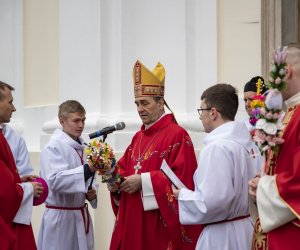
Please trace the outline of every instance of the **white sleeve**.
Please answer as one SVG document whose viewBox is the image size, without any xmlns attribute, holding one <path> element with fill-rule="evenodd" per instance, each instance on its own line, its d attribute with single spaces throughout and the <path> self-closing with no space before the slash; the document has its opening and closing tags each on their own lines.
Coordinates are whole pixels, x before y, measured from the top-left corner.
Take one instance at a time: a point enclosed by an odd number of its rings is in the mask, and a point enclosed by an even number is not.
<svg viewBox="0 0 300 250">
<path fill-rule="evenodd" d="M 41 156 L 41 164 L 40 162 L 41 170 L 41 177 L 45 179 L 48 185 L 51 190 L 60 193 L 86 193 L 86 183 L 84 177 L 84 169 L 82 164 L 74 168 L 70 168 L 69 164 L 68 159 L 65 159 L 59 150 L 59 148 L 51 147 L 47 147 L 42 151 Z M 72 158 L 72 155 L 68 156 Z"/>
<path fill-rule="evenodd" d="M 20 176 L 22 176 L 32 174 L 33 170 L 32 166 L 31 166 L 27 148 L 24 139 L 21 137 L 20 136 L 17 150 L 16 160 L 15 158 L 16 163 Z"/>
<path fill-rule="evenodd" d="M 144 210 L 145 211 L 151 210 L 158 209 L 158 205 L 156 199 L 153 189 L 153 188 L 149 171 L 148 173 L 143 173 L 141 174 L 142 186 L 142 199 Z"/>
<path fill-rule="evenodd" d="M 233 170 L 231 155 L 222 146 L 213 145 L 207 146 L 202 151 L 199 158 L 199 166 L 194 175 L 195 191 L 193 191 L 184 188 L 180 190 L 178 198 L 180 222 L 183 224 L 205 224 L 223 220 L 227 217 L 228 211 L 236 194 L 231 181 L 233 177 L 232 168 Z"/>
<path fill-rule="evenodd" d="M 257 193 L 257 206 L 261 225 L 264 232 L 268 232 L 281 226 L 297 218 L 291 211 L 284 202 L 279 195 L 278 190 L 276 184 L 276 176 L 270 176 L 266 175 L 261 177 L 258 184 Z"/>
<path fill-rule="evenodd" d="M 32 174 L 33 170 L 33 169 L 30 163 L 28 152 L 24 139 L 9 126 L 7 124 L 5 127 L 5 133 L 4 135 L 10 147 L 20 176 L 31 174 Z"/>
<path fill-rule="evenodd" d="M 33 185 L 29 182 L 25 182 L 27 183 L 22 183 L 18 184 L 23 188 L 23 197 L 20 208 L 19 209 L 13 221 L 14 222 L 16 223 L 30 225 L 32 215 L 33 197 Z"/>
</svg>

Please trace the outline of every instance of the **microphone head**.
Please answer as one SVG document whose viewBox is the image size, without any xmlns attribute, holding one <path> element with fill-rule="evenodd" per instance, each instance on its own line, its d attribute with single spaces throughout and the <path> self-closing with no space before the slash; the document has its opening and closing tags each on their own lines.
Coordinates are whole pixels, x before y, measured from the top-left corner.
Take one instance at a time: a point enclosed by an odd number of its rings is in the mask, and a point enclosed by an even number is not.
<svg viewBox="0 0 300 250">
<path fill-rule="evenodd" d="M 115 126 L 116 130 L 121 130 L 125 128 L 125 123 L 123 122 L 118 122 L 120 123 L 116 123 Z"/>
</svg>

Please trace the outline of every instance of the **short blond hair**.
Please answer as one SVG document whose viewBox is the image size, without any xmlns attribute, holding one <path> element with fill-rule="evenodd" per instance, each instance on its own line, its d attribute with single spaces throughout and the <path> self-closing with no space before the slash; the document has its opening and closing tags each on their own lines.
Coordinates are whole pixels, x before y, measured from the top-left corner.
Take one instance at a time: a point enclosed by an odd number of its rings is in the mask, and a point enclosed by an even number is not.
<svg viewBox="0 0 300 250">
<path fill-rule="evenodd" d="M 69 114 L 71 113 L 75 113 L 86 114 L 86 112 L 84 108 L 78 101 L 74 100 L 68 100 L 59 105 L 58 117 L 65 117 Z"/>
</svg>

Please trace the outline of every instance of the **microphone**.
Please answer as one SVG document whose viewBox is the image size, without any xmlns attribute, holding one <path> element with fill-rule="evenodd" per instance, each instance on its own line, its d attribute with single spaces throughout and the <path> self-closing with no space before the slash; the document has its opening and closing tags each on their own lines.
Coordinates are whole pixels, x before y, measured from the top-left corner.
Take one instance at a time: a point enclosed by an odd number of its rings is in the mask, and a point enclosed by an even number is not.
<svg viewBox="0 0 300 250">
<path fill-rule="evenodd" d="M 106 127 L 93 133 L 89 134 L 89 138 L 91 139 L 101 136 L 109 134 L 117 130 L 121 130 L 125 128 L 125 124 L 124 122 L 120 122 L 118 123 L 114 124 L 116 125 Z"/>
</svg>

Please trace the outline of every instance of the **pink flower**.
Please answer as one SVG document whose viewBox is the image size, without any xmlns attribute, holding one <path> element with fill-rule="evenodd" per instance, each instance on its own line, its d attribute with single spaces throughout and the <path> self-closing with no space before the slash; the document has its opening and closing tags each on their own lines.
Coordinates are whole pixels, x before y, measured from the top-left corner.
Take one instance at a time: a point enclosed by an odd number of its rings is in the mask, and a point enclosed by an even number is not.
<svg viewBox="0 0 300 250">
<path fill-rule="evenodd" d="M 284 48 L 277 48 L 277 49 L 273 51 L 273 56 L 274 62 L 278 65 L 279 65 L 285 62 L 285 61 L 287 54 L 287 47 L 282 47 Z"/>
<path fill-rule="evenodd" d="M 266 113 L 266 112 L 265 108 L 261 108 L 260 111 L 261 115 L 263 115 L 263 117 Z"/>
<path fill-rule="evenodd" d="M 254 100 L 258 100 L 263 101 L 265 98 L 265 96 L 261 94 L 257 95 L 256 94 L 253 98 Z"/>
<path fill-rule="evenodd" d="M 285 140 L 282 138 L 278 137 L 274 137 L 276 144 L 280 144 L 284 143 Z"/>
<path fill-rule="evenodd" d="M 272 140 L 272 136 L 271 135 L 267 135 L 266 137 L 266 141 L 269 142 L 273 141 Z"/>
<path fill-rule="evenodd" d="M 277 77 L 275 81 L 275 84 L 278 85 L 282 82 L 281 78 L 279 77 Z"/>
<path fill-rule="evenodd" d="M 286 61 L 286 58 L 288 53 L 287 46 L 286 46 L 282 48 L 281 56 L 281 60 L 283 61 L 281 61 L 282 63 Z"/>
<path fill-rule="evenodd" d="M 268 144 L 272 147 L 273 147 L 277 144 L 272 141 L 269 141 Z"/>
<path fill-rule="evenodd" d="M 266 141 L 266 137 L 265 133 L 260 130 L 256 130 L 255 133 L 254 138 L 253 136 L 254 141 L 255 141 L 261 144 L 265 142 Z"/>
<path fill-rule="evenodd" d="M 250 123 L 253 127 L 256 123 L 257 119 L 255 117 L 251 117 L 249 120 Z"/>
</svg>

